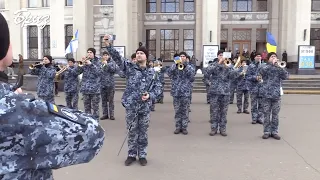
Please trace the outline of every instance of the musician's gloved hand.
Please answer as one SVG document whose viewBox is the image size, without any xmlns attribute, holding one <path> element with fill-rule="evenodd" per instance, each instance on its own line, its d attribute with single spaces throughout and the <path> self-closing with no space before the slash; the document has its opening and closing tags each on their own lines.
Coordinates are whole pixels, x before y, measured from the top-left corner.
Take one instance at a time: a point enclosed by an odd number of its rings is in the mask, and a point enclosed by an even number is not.
<svg viewBox="0 0 320 180">
<path fill-rule="evenodd" d="M 142 101 L 145 101 L 149 99 L 150 98 L 149 93 L 144 93 L 142 97 Z"/>
</svg>

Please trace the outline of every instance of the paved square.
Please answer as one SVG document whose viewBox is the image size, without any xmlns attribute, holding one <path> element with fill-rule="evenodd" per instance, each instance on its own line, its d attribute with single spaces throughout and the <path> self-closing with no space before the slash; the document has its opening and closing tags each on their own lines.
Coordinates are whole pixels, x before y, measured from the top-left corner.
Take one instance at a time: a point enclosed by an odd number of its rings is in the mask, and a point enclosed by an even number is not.
<svg viewBox="0 0 320 180">
<path fill-rule="evenodd" d="M 210 130 L 209 121 L 209 106 L 205 103 L 205 94 L 193 94 L 192 111 L 190 115 L 191 119 L 189 126 L 189 135 L 174 135 L 173 111 L 172 98 L 165 92 L 165 104 L 156 104 L 156 111 L 152 113 L 149 134 L 148 163 L 147 167 L 142 167 L 137 163 L 125 168 L 124 163 L 127 153 L 127 144 L 118 158 L 117 154 L 126 133 L 125 124 L 125 112 L 119 101 L 123 92 L 116 92 L 115 98 L 116 102 L 115 121 L 100 121 L 106 131 L 106 138 L 104 147 L 98 156 L 90 163 L 56 170 L 54 174 L 55 180 L 123 180 L 127 179 L 134 180 L 252 180 L 320 180 L 320 174 L 307 163 L 320 170 L 320 138 L 320 96 L 314 95 L 284 95 L 282 103 L 282 108 L 280 114 L 280 134 L 283 139 L 278 141 L 272 139 L 262 140 L 262 125 L 250 125 L 250 115 L 236 114 L 236 104 L 230 105 L 228 114 L 227 137 L 216 136 L 211 138 L 208 134 Z M 63 92 L 60 97 L 55 100 L 59 104 L 65 104 Z M 79 105 L 83 110 L 83 102 L 79 100 Z"/>
</svg>

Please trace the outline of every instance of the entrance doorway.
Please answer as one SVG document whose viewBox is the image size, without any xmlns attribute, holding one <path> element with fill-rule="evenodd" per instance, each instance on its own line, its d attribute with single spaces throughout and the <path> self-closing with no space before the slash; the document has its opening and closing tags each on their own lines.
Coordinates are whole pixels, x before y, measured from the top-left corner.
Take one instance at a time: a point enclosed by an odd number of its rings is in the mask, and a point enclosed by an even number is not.
<svg viewBox="0 0 320 180">
<path fill-rule="evenodd" d="M 250 50 L 251 45 L 251 42 L 247 41 L 234 41 L 233 44 L 233 54 L 235 55 L 238 49 L 241 55 L 244 55 L 242 54 L 243 52 L 244 51 L 248 51 L 249 55 L 251 54 L 251 48 Z"/>
</svg>

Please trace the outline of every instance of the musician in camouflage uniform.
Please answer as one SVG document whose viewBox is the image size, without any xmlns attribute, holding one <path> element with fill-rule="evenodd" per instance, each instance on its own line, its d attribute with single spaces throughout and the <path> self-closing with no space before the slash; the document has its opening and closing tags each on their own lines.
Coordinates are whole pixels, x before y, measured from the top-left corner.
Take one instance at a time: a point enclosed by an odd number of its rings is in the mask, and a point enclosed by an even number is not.
<svg viewBox="0 0 320 180">
<path fill-rule="evenodd" d="M 233 69 L 232 67 L 228 67 L 224 64 L 223 51 L 219 50 L 217 54 L 218 58 L 214 60 L 213 65 L 209 66 L 207 70 L 207 74 L 211 76 L 210 81 L 210 89 L 209 91 L 211 99 L 210 102 L 210 108 L 212 108 L 212 112 L 211 127 L 211 131 L 209 135 L 212 136 L 216 135 L 219 129 L 221 136 L 227 136 L 226 130 L 227 118 L 227 113 L 230 100 L 230 85 L 231 81 L 237 77 L 239 73 L 238 71 Z"/>
<path fill-rule="evenodd" d="M 288 79 L 289 73 L 283 68 L 279 67 L 278 62 L 277 54 L 272 52 L 273 53 L 268 53 L 268 62 L 266 65 L 259 69 L 258 75 L 262 77 L 262 81 L 263 80 L 259 89 L 259 95 L 262 99 L 262 107 L 264 115 L 264 135 L 261 137 L 264 139 L 268 139 L 270 136 L 277 140 L 279 140 L 282 138 L 278 135 L 279 119 L 279 115 L 281 104 L 281 85 L 282 81 Z"/>
<path fill-rule="evenodd" d="M 78 66 L 78 71 L 83 74 L 80 90 L 80 91 L 83 95 L 84 108 L 86 113 L 91 114 L 98 120 L 99 120 L 99 111 L 100 95 L 102 67 L 102 64 L 100 60 L 95 56 L 96 52 L 97 51 L 93 48 L 89 48 L 87 51 L 87 58 L 81 58 L 84 62 L 82 67 Z"/>
<path fill-rule="evenodd" d="M 249 114 L 248 108 L 249 106 L 249 89 L 248 87 L 246 77 L 247 79 L 246 70 L 247 72 L 246 68 L 248 67 L 246 64 L 246 60 L 242 60 L 241 62 L 242 66 L 239 69 L 240 72 L 241 70 L 241 75 L 238 75 L 240 76 L 236 78 L 237 82 L 237 106 L 238 110 L 237 112 L 238 114 L 242 113 Z"/>
<path fill-rule="evenodd" d="M 177 134 L 182 133 L 186 136 L 188 134 L 187 127 L 188 129 L 189 117 L 190 98 L 192 91 L 192 78 L 194 78 L 195 70 L 195 69 L 189 62 L 188 63 L 186 58 L 187 54 L 185 52 L 181 52 L 180 57 L 184 66 L 185 67 L 181 70 L 178 69 L 178 64 L 173 64 L 169 69 L 168 67 L 167 73 L 170 78 L 172 82 L 171 95 L 173 98 L 173 104 L 175 112 L 175 128 L 174 134 Z"/>
<path fill-rule="evenodd" d="M 126 120 L 128 132 L 128 156 L 125 162 L 125 165 L 128 166 L 132 164 L 136 160 L 136 156 L 139 156 L 139 161 L 142 166 L 145 166 L 147 163 L 146 155 L 147 157 L 148 135 L 148 131 L 150 119 L 150 111 L 152 100 L 155 100 L 160 93 L 161 88 L 161 84 L 158 77 L 155 75 L 155 71 L 151 68 L 147 68 L 148 50 L 143 47 L 139 47 L 136 51 L 136 58 L 138 62 L 134 63 L 129 60 L 123 58 L 119 54 L 111 45 L 109 41 L 109 35 L 106 35 L 104 38 L 105 43 L 108 51 L 119 67 L 125 74 L 127 78 L 126 87 L 125 91 L 122 97 L 122 104 L 126 110 Z"/>
<path fill-rule="evenodd" d="M 259 68 L 261 68 L 261 54 L 257 53 L 256 52 L 254 59 L 255 61 L 249 65 L 247 72 L 247 82 L 249 89 L 250 92 L 251 106 L 252 124 L 257 124 L 255 123 L 263 124 L 263 115 L 261 105 L 261 99 L 259 96 L 259 90 L 260 84 L 259 80 L 258 75 Z"/>
<path fill-rule="evenodd" d="M 233 104 L 235 94 L 237 89 L 238 81 L 239 80 L 235 79 L 231 81 L 230 86 L 230 104 Z M 234 66 L 238 58 L 234 58 L 233 62 L 232 63 L 232 67 Z"/>
<path fill-rule="evenodd" d="M 162 61 L 160 57 L 157 61 L 155 61 L 156 66 L 160 67 L 160 65 L 163 67 L 161 67 L 158 75 L 160 80 L 160 81 L 162 85 L 161 88 L 161 92 L 159 96 L 157 98 L 157 103 L 163 104 L 164 94 L 165 78 L 164 76 L 168 67 L 166 66 L 162 66 Z"/>
<path fill-rule="evenodd" d="M 76 68 L 74 64 L 75 62 L 74 58 L 70 58 L 69 60 L 68 58 L 68 65 L 67 70 L 62 73 L 61 76 L 63 80 L 64 78 L 64 88 L 66 104 L 68 108 L 74 109 L 78 109 L 79 89 L 78 91 L 79 81 L 78 75 L 79 77 L 79 72 L 77 68 Z"/>
<path fill-rule="evenodd" d="M 108 52 L 103 52 L 103 58 L 102 56 L 103 60 L 104 58 L 102 71 L 101 86 L 101 96 L 102 104 L 103 116 L 99 119 L 102 120 L 109 119 L 110 116 L 110 120 L 115 120 L 114 115 L 114 105 L 115 85 L 114 75 L 119 68 L 118 68 L 115 62 L 110 56 Z"/>
<path fill-rule="evenodd" d="M 37 75 L 38 77 L 37 90 L 37 96 L 45 101 L 52 103 L 54 103 L 54 81 L 56 74 L 56 69 L 53 67 L 52 62 L 52 57 L 48 55 L 47 55 L 43 57 L 43 65 L 38 65 L 30 71 L 31 76 L 32 75 Z"/>
<path fill-rule="evenodd" d="M 53 180 L 53 176 L 52 169 L 57 169 L 78 164 L 87 163 L 93 159 L 95 155 L 97 155 L 103 144 L 104 138 L 104 131 L 98 123 L 89 116 L 81 112 L 73 112 L 73 110 L 66 108 L 59 108 L 61 114 L 59 117 L 50 107 L 58 108 L 54 105 L 41 100 L 36 100 L 32 94 L 22 94 L 21 89 L 16 90 L 12 85 L 8 84 L 8 77 L 4 72 L 7 66 L 12 63 L 12 51 L 9 37 L 9 28 L 4 18 L 0 13 L 0 110 L 0 150 L 1 163 L 0 170 L 0 180 Z M 85 125 L 90 123 L 90 126 Z"/>
<path fill-rule="evenodd" d="M 202 80 L 206 87 L 206 96 L 207 104 L 210 104 L 210 96 L 209 92 L 210 82 L 210 76 L 211 75 L 207 74 L 207 71 L 208 67 L 205 67 L 202 70 L 203 75 L 203 79 Z M 213 61 L 209 61 L 208 64 L 208 66 L 212 65 L 213 63 Z"/>
</svg>

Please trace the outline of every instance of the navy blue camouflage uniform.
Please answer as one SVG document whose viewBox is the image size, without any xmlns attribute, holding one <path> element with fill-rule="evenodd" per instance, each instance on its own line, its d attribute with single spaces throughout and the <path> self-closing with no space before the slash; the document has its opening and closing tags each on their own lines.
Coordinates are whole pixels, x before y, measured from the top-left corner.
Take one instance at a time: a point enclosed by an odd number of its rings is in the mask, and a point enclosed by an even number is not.
<svg viewBox="0 0 320 180">
<path fill-rule="evenodd" d="M 62 108 L 60 112 L 68 113 L 69 117 L 73 117 L 76 122 L 81 118 L 86 126 L 75 123 L 65 117 L 59 116 L 48 111 L 48 107 L 45 101 L 41 100 L 36 100 L 32 94 L 17 94 L 11 91 L 12 86 L 8 84 L 8 76 L 4 73 L 0 71 L 0 155 L 1 159 L 0 180 L 53 180 L 53 176 L 52 169 L 57 169 L 78 164 L 87 163 L 93 159 L 99 152 L 104 142 L 104 131 L 98 123 L 87 114 L 67 108 Z"/>
<path fill-rule="evenodd" d="M 230 104 L 233 104 L 234 98 L 234 96 L 237 90 L 238 83 L 237 79 L 235 79 L 231 81 L 230 86 Z"/>
<path fill-rule="evenodd" d="M 113 59 L 127 78 L 126 88 L 121 100 L 122 104 L 126 110 L 126 121 L 127 129 L 129 129 L 128 138 L 128 157 L 136 158 L 137 155 L 140 158 L 146 158 L 147 154 L 148 138 L 148 131 L 150 120 L 150 115 L 152 100 L 155 100 L 160 93 L 161 89 L 161 83 L 158 76 L 156 77 L 151 86 L 148 92 L 150 97 L 150 99 L 145 102 L 141 101 L 142 94 L 148 90 L 148 86 L 152 81 L 155 72 L 153 68 L 142 68 L 137 64 L 133 63 L 129 60 L 122 58 L 118 52 L 110 45 L 107 49 Z"/>
<path fill-rule="evenodd" d="M 238 113 L 245 112 L 243 113 L 248 113 L 249 101 L 249 88 L 247 84 L 247 75 L 245 74 L 240 75 L 239 73 L 239 76 L 236 78 L 237 82 L 237 103 Z M 240 71 L 242 72 L 243 71 L 243 67 L 240 67 L 239 70 Z"/>
<path fill-rule="evenodd" d="M 67 107 L 73 109 L 78 109 L 79 89 L 78 91 L 79 81 L 78 75 L 79 77 L 79 72 L 77 68 L 74 66 L 70 66 L 69 68 L 60 75 L 62 75 L 62 79 L 64 79 L 64 88 L 66 104 Z"/>
<path fill-rule="evenodd" d="M 210 82 L 211 75 L 207 73 L 208 67 L 204 67 L 202 70 L 203 75 L 203 79 L 202 80 L 204 83 L 206 87 L 206 98 L 208 105 L 210 102 L 210 96 L 209 92 Z M 209 62 L 208 66 L 212 65 L 212 62 L 214 61 L 209 61 Z"/>
<path fill-rule="evenodd" d="M 37 89 L 37 96 L 45 101 L 52 103 L 54 103 L 54 81 L 56 74 L 56 70 L 52 65 L 51 63 L 46 65 L 41 65 L 31 70 L 30 73 L 32 75 L 36 75 L 38 76 Z"/>
<path fill-rule="evenodd" d="M 161 83 L 162 84 L 161 88 L 161 92 L 157 99 L 157 102 L 162 103 L 163 103 L 164 95 L 165 80 L 165 76 L 164 76 L 168 68 L 167 66 L 163 66 L 161 69 L 161 70 L 158 75 Z"/>
<path fill-rule="evenodd" d="M 263 115 L 261 103 L 262 102 L 260 96 L 259 98 L 259 93 L 260 83 L 257 79 L 259 68 L 259 63 L 258 63 L 254 61 L 254 62 L 249 65 L 247 72 L 247 83 L 249 88 L 251 103 L 251 108 L 252 122 L 254 123 L 258 122 L 258 123 L 262 124 L 263 120 Z"/>
<path fill-rule="evenodd" d="M 114 74 L 116 73 L 117 69 L 119 69 L 116 64 L 115 61 L 110 58 L 107 64 L 103 66 L 102 70 L 101 81 L 101 97 L 102 103 L 103 117 L 104 115 L 107 119 L 110 116 L 111 119 L 114 118 L 114 101 L 115 87 L 115 83 Z"/>
<path fill-rule="evenodd" d="M 279 121 L 279 115 L 281 104 L 281 97 L 280 90 L 282 81 L 287 79 L 289 75 L 289 73 L 284 69 L 269 63 L 264 66 L 260 68 L 258 73 L 262 76 L 263 81 L 259 89 L 259 95 L 262 99 L 262 103 L 261 103 L 264 115 L 264 134 L 271 135 L 277 135 L 278 133 Z"/>
<path fill-rule="evenodd" d="M 185 62 L 184 65 L 185 66 L 183 70 L 178 69 L 176 64 L 173 64 L 169 69 L 168 67 L 167 73 L 170 78 L 172 81 L 171 95 L 173 98 L 173 104 L 175 112 L 175 123 L 176 131 L 181 131 L 187 133 L 188 124 L 189 120 L 189 114 L 190 98 L 192 91 L 192 78 L 194 78 L 195 71 L 194 67 L 187 62 Z"/>
<path fill-rule="evenodd" d="M 227 67 L 223 64 L 218 64 L 218 60 L 217 60 L 208 68 L 207 72 L 210 76 L 211 74 L 210 83 L 210 88 L 209 92 L 210 96 L 210 107 L 214 110 L 210 111 L 212 112 L 211 118 L 212 116 L 211 123 L 211 129 L 213 133 L 216 133 L 219 128 L 220 132 L 221 133 L 226 131 L 227 117 L 227 113 L 230 100 L 230 83 L 237 77 L 239 73 L 238 70 L 235 70 L 231 67 Z"/>
<path fill-rule="evenodd" d="M 79 72 L 83 74 L 82 79 L 80 90 L 80 91 L 83 95 L 84 107 L 86 113 L 91 114 L 97 119 L 99 119 L 99 105 L 100 101 L 101 85 L 102 64 L 102 63 L 97 57 L 93 57 L 95 58 L 91 60 L 91 64 L 89 65 L 83 65 L 82 67 L 78 66 Z"/>
</svg>

